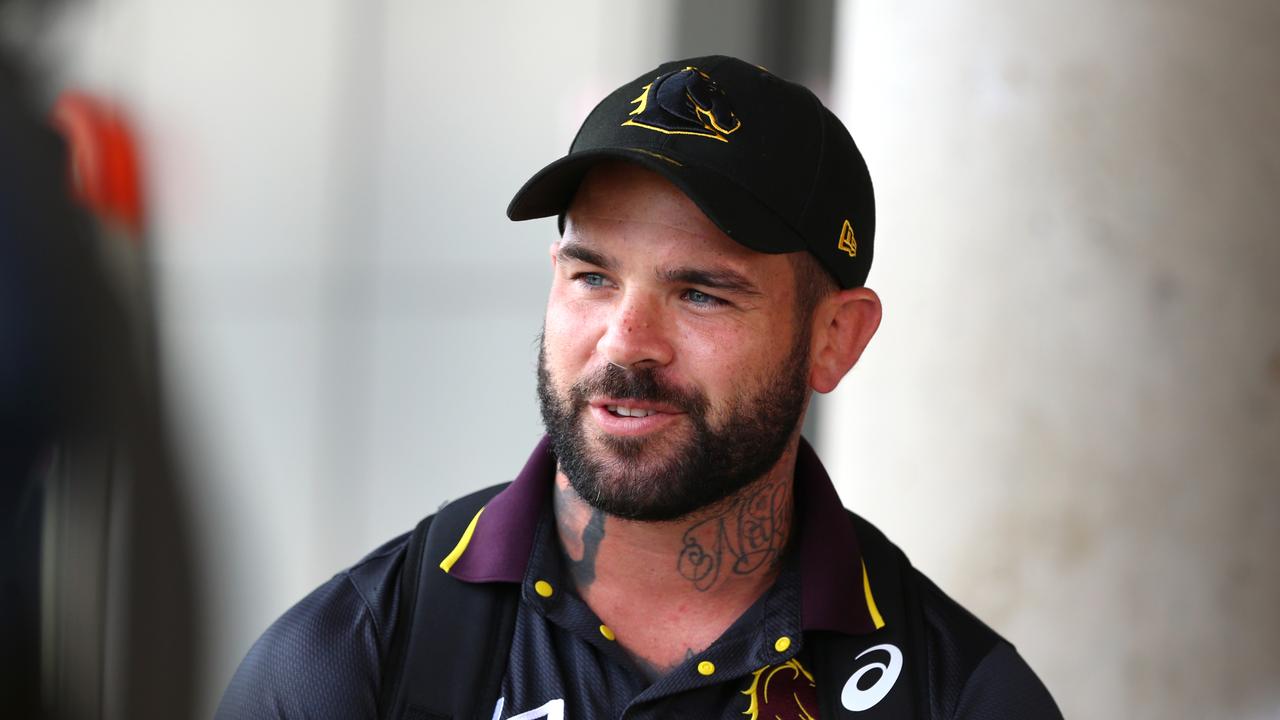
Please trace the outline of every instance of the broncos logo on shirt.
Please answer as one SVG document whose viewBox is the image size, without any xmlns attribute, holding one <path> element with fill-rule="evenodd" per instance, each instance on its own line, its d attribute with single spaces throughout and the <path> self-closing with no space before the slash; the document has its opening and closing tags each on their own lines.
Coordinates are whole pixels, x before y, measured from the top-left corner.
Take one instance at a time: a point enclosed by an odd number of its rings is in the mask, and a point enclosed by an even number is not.
<svg viewBox="0 0 1280 720">
<path fill-rule="evenodd" d="M 763 667 L 753 673 L 751 685 L 742 694 L 750 697 L 750 705 L 743 714 L 751 720 L 816 720 L 817 697 L 814 676 L 794 658 L 779 665 Z"/>
<path fill-rule="evenodd" d="M 643 88 L 642 93 L 632 102 L 636 106 L 621 125 L 639 127 L 667 134 L 702 136 L 728 142 L 727 136 L 741 128 L 741 122 L 734 113 L 725 94 L 711 79 L 710 75 L 690 65 L 681 70 L 669 72 L 657 78 Z"/>
</svg>

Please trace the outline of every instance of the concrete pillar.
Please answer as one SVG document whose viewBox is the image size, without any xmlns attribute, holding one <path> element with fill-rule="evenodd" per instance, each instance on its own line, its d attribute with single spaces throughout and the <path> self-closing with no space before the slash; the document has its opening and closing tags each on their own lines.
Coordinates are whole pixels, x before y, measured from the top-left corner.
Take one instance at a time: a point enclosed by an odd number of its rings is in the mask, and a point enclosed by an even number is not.
<svg viewBox="0 0 1280 720">
<path fill-rule="evenodd" d="M 883 295 L 886 320 L 862 363 L 828 403 L 820 443 L 845 500 L 896 538 L 924 571 L 1014 642 L 1055 692 L 1068 718 L 1280 718 L 1280 318 L 1280 43 L 1280 4 L 1263 1 L 1212 3 L 1207 0 L 1047 3 L 986 0 L 956 3 L 907 1 L 840 4 L 834 96 L 873 172 L 879 203 L 876 264 L 868 283 Z"/>
</svg>

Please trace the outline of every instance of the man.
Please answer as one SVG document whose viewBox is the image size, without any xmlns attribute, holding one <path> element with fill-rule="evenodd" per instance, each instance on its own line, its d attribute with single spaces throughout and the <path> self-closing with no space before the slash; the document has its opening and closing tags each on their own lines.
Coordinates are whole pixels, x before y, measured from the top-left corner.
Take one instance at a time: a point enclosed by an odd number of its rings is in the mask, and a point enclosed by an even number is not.
<svg viewBox="0 0 1280 720">
<path fill-rule="evenodd" d="M 538 391 L 547 436 L 513 484 L 448 506 L 421 531 L 393 541 L 316 591 L 276 623 L 253 648 L 223 700 L 220 717 L 748 718 L 1059 718 L 1048 693 L 1011 646 L 941 593 L 868 523 L 843 511 L 829 479 L 799 432 L 810 391 L 830 392 L 856 362 L 881 320 L 880 299 L 865 286 L 874 232 L 874 202 L 867 168 L 846 129 L 809 91 L 733 58 L 706 57 L 665 64 L 606 97 L 586 119 L 568 155 L 533 176 L 507 210 L 513 220 L 559 215 L 563 234 L 549 252 L 553 276 L 540 352 Z"/>
</svg>

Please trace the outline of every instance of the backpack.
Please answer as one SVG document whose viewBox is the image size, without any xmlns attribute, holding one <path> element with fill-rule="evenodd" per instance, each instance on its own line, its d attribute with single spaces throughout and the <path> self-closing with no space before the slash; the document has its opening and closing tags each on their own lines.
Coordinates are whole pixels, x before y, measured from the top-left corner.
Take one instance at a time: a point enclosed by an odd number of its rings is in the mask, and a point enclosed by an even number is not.
<svg viewBox="0 0 1280 720">
<path fill-rule="evenodd" d="M 461 720 L 471 718 L 490 720 L 507 662 L 514 625 L 519 586 L 508 583 L 466 583 L 440 570 L 440 562 L 450 553 L 478 511 L 507 485 L 502 483 L 449 503 L 417 524 L 410 536 L 401 574 L 395 631 L 384 666 L 378 713 L 385 720 Z"/>
</svg>

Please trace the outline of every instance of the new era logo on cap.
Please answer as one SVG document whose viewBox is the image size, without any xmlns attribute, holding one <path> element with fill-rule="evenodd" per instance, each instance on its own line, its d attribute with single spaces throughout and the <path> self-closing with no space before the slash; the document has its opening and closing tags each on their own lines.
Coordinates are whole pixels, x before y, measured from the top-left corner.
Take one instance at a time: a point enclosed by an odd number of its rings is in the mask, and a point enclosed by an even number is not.
<svg viewBox="0 0 1280 720">
<path fill-rule="evenodd" d="M 848 219 L 844 219 L 837 245 L 838 249 L 844 251 L 851 257 L 856 257 L 857 253 L 857 241 L 852 227 Z"/>
</svg>

